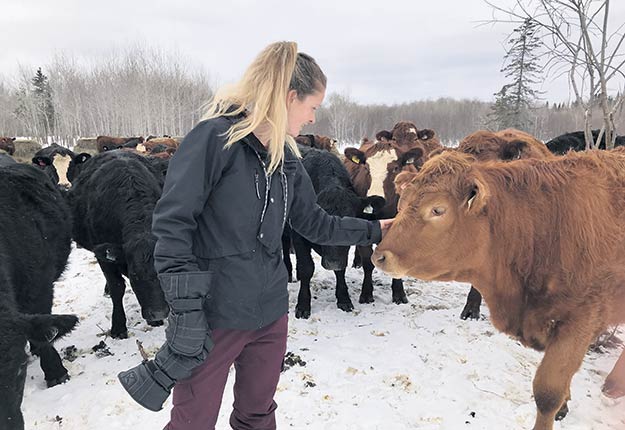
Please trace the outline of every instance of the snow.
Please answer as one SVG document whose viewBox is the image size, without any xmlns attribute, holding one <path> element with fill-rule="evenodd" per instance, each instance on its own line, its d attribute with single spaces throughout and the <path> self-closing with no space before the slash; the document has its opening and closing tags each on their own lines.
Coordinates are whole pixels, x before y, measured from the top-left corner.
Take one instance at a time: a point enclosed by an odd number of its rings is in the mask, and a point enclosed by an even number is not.
<svg viewBox="0 0 625 430">
<path fill-rule="evenodd" d="M 409 304 L 396 306 L 391 300 L 390 278 L 378 271 L 374 272 L 375 304 L 358 304 L 362 275 L 360 270 L 350 268 L 346 277 L 356 310 L 348 314 L 337 309 L 334 297 L 334 274 L 322 269 L 316 257 L 317 268 L 313 282 L 312 317 L 308 320 L 296 320 L 291 312 L 287 351 L 294 353 L 295 363 L 282 374 L 276 395 L 278 428 L 333 430 L 379 429 L 390 430 L 413 429 L 530 429 L 534 423 L 535 407 L 531 393 L 532 379 L 542 354 L 525 348 L 507 336 L 496 331 L 487 319 L 488 310 L 483 306 L 484 319 L 477 321 L 461 321 L 459 317 L 469 288 L 467 284 L 405 280 Z M 22 406 L 26 430 L 62 430 L 161 429 L 168 421 L 171 397 L 161 412 L 151 412 L 136 404 L 119 385 L 116 374 L 141 362 L 135 341 L 139 339 L 151 356 L 164 340 L 164 327 L 150 328 L 141 317 L 138 304 L 129 287 L 125 299 L 130 339 L 119 340 L 104 336 L 110 327 L 111 300 L 103 296 L 104 279 L 91 251 L 73 248 L 66 272 L 56 284 L 54 313 L 76 313 L 82 321 L 73 333 L 55 344 L 59 352 L 74 345 L 79 356 L 73 361 L 63 360 L 71 375 L 71 381 L 47 390 L 37 358 L 30 362 Z M 554 425 L 556 430 L 625 430 L 624 399 L 613 400 L 601 395 L 601 387 L 622 349 L 618 348 L 603 353 L 589 352 L 573 380 L 569 416 Z M 217 427 L 228 430 L 234 378 L 230 375 Z M 93 353 L 92 346 L 104 342 L 113 355 Z M 291 311 L 295 308 L 298 283 L 289 285 Z"/>
</svg>

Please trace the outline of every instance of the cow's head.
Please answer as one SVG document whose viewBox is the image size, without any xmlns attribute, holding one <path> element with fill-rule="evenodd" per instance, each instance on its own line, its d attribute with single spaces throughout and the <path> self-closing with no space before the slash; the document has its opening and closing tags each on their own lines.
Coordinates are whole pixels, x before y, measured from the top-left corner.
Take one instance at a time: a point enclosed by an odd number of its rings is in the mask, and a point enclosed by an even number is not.
<svg viewBox="0 0 625 430">
<path fill-rule="evenodd" d="M 458 151 L 473 155 L 479 161 L 491 161 L 495 160 L 508 161 L 531 158 L 540 159 L 552 157 L 552 155 L 546 146 L 541 142 L 529 134 L 515 129 L 508 129 L 497 132 L 493 132 L 485 130 L 477 131 L 465 137 L 459 144 Z"/>
<path fill-rule="evenodd" d="M 14 137 L 0 137 L 0 150 L 6 151 L 9 155 L 13 156 L 15 152 L 15 146 L 13 142 L 14 142 L 16 138 Z"/>
<path fill-rule="evenodd" d="M 0 428 L 22 430 L 24 425 L 21 409 L 28 359 L 25 349 L 27 340 L 34 344 L 50 343 L 70 332 L 78 322 L 78 318 L 73 315 L 10 314 L 0 315 L 0 331 L 2 335 L 0 342 L 0 396 Z"/>
<path fill-rule="evenodd" d="M 67 171 L 67 178 L 69 182 L 73 183 L 79 175 L 83 168 L 86 162 L 91 159 L 91 155 L 88 153 L 81 153 L 74 156 L 70 162 Z"/>
<path fill-rule="evenodd" d="M 151 233 L 138 233 L 125 238 L 123 246 L 112 243 L 104 243 L 94 246 L 93 251 L 97 259 L 102 262 L 116 264 L 126 273 L 130 281 L 131 287 L 134 292 L 141 307 L 142 315 L 149 325 L 156 326 L 162 325 L 164 319 L 168 316 L 169 309 L 164 297 L 154 266 L 153 255 L 156 239 Z"/>
<path fill-rule="evenodd" d="M 399 121 L 394 127 L 392 131 L 392 136 L 394 141 L 400 146 L 409 145 L 413 142 L 418 139 L 418 130 L 415 124 L 411 122 L 405 121 Z"/>
<path fill-rule="evenodd" d="M 397 216 L 392 226 L 378 246 L 372 259 L 375 265 L 397 278 L 407 275 L 426 280 L 465 280 L 472 266 L 486 260 L 485 251 L 488 241 L 488 223 L 485 216 L 490 196 L 489 190 L 480 174 L 473 168 L 474 158 L 462 153 L 447 152 L 426 161 L 419 173 L 403 172 L 396 177 L 396 190 L 401 190 Z"/>
</svg>

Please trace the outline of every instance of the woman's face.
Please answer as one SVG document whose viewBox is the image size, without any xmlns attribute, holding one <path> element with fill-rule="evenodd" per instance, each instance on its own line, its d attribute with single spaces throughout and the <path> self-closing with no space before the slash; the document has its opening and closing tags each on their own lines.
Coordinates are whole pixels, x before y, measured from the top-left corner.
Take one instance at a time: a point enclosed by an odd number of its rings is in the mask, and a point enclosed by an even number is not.
<svg viewBox="0 0 625 430">
<path fill-rule="evenodd" d="M 289 90 L 287 97 L 287 107 L 288 117 L 287 132 L 290 136 L 295 137 L 299 135 L 304 125 L 309 124 L 313 124 L 315 121 L 315 114 L 324 99 L 325 93 L 325 88 L 321 91 L 317 91 L 312 94 L 306 96 L 302 99 L 298 98 L 296 90 Z"/>
</svg>

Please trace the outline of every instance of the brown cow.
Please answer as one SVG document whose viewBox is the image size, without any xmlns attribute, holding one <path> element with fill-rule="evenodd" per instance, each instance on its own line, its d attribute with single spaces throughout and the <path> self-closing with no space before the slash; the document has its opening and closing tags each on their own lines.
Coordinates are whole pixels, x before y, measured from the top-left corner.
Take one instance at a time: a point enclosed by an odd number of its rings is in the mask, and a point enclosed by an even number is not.
<svg viewBox="0 0 625 430">
<path fill-rule="evenodd" d="M 357 148 L 349 147 L 344 150 L 344 158 L 343 163 L 347 170 L 352 184 L 357 195 L 361 197 L 366 197 L 372 181 L 369 165 L 367 163 L 367 158 L 365 154 Z"/>
<path fill-rule="evenodd" d="M 625 154 L 618 151 L 589 151 L 543 160 L 528 159 L 505 163 L 475 163 L 471 155 L 449 152 L 436 156 L 426 162 L 419 173 L 402 173 L 396 180 L 399 190 L 403 185 L 397 218 L 374 253 L 373 261 L 379 268 L 396 276 L 407 275 L 426 280 L 471 282 L 480 291 L 489 307 L 493 325 L 528 346 L 545 352 L 533 383 L 537 414 L 534 430 L 550 430 L 557 415 L 561 418 L 567 411 L 571 379 L 579 367 L 590 344 L 607 327 L 625 321 L 625 295 Z M 625 360 L 622 356 L 606 381 L 602 391 L 609 397 L 625 396 Z"/>
<path fill-rule="evenodd" d="M 458 146 L 457 151 L 473 155 L 479 161 L 509 161 L 528 158 L 543 159 L 555 157 L 543 143 L 528 133 L 511 128 L 496 132 L 481 130 L 477 131 L 465 137 Z M 465 306 L 460 315 L 461 319 L 479 319 L 482 296 L 475 288 L 471 287 Z"/>
<path fill-rule="evenodd" d="M 15 152 L 15 146 L 13 142 L 14 142 L 16 138 L 14 137 L 0 137 L 0 150 L 6 151 L 9 155 L 13 156 Z"/>
<path fill-rule="evenodd" d="M 141 143 L 145 140 L 142 136 L 136 137 L 122 137 L 100 136 L 96 137 L 96 146 L 99 153 L 117 149 L 120 149 L 124 147 L 132 147 L 132 145 L 136 146 L 136 144 Z"/>
</svg>

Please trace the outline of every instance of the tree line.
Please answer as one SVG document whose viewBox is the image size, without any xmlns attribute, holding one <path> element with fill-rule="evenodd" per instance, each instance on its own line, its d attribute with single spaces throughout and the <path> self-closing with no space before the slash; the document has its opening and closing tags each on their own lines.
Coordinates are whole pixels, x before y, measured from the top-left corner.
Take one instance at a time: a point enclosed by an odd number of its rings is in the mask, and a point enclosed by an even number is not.
<svg viewBox="0 0 625 430">
<path fill-rule="evenodd" d="M 183 136 L 201 119 L 203 106 L 213 93 L 208 73 L 190 69 L 182 58 L 144 49 L 136 48 L 88 66 L 80 65 L 73 59 L 61 56 L 48 65 L 34 70 L 22 68 L 15 79 L 0 76 L 0 135 L 30 137 L 44 144 L 53 141 L 71 147 L 78 138 L 101 135 L 124 136 L 170 135 Z M 344 143 L 357 144 L 364 137 L 373 138 L 379 130 L 390 130 L 397 121 L 413 121 L 418 128 L 432 128 L 444 143 L 453 144 L 477 129 L 505 129 L 506 123 L 494 123 L 492 117 L 496 102 L 445 98 L 390 105 L 378 104 L 361 104 L 344 94 L 330 94 L 317 115 L 317 123 L 306 128 L 304 132 L 331 136 Z M 535 101 L 531 109 L 525 110 L 521 128 L 543 140 L 571 131 L 582 130 L 588 117 L 576 103 L 552 103 Z M 625 133 L 625 121 L 622 105 L 614 115 L 616 130 Z M 593 127 L 601 127 L 601 114 L 593 117 Z"/>
</svg>

